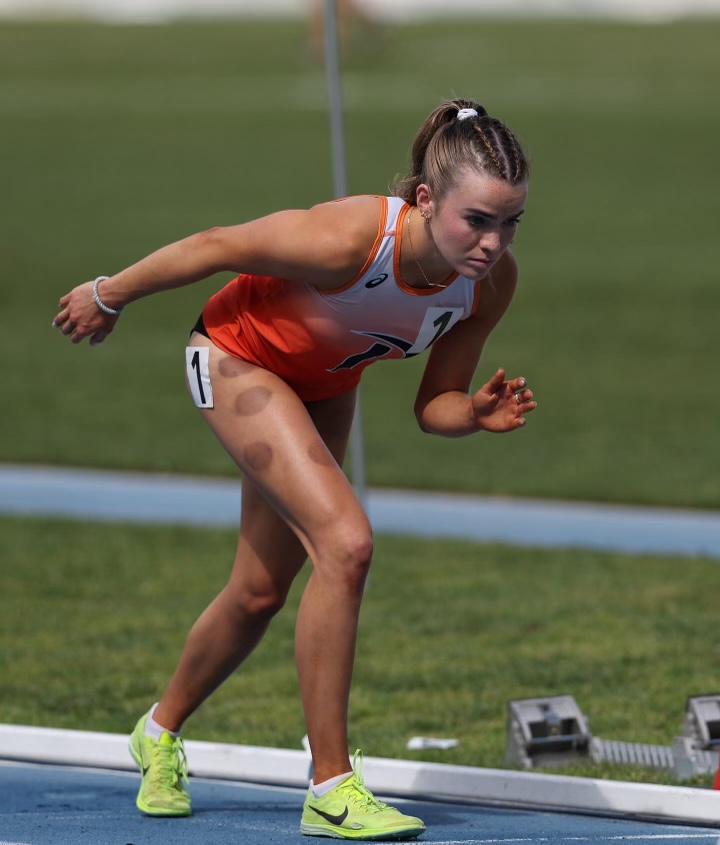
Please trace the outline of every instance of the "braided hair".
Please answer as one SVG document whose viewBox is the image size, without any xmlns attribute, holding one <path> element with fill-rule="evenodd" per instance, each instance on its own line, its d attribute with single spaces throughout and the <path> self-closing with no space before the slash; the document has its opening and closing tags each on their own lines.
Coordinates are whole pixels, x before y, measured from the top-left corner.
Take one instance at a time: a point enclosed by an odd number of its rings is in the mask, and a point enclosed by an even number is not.
<svg viewBox="0 0 720 845">
<path fill-rule="evenodd" d="M 528 161 L 516 137 L 505 124 L 489 115 L 484 107 L 472 100 L 455 99 L 443 103 L 430 113 L 420 128 L 412 145 L 410 173 L 394 182 L 391 189 L 394 194 L 412 205 L 416 205 L 416 189 L 421 184 L 427 184 L 437 199 L 441 199 L 457 181 L 459 171 L 465 166 L 515 185 L 525 182 L 529 176 Z M 463 110 L 473 110 L 476 114 L 469 114 L 457 115 Z"/>
</svg>

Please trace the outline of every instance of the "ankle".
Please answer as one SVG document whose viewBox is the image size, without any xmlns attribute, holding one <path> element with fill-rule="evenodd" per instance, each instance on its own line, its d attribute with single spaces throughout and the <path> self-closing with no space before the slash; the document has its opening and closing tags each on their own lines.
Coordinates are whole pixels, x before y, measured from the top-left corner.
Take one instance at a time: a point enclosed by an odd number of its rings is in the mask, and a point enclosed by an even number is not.
<svg viewBox="0 0 720 845">
<path fill-rule="evenodd" d="M 315 797 L 319 798 L 327 794 L 354 774 L 351 770 L 321 781 L 311 780 L 310 787 Z"/>
<path fill-rule="evenodd" d="M 182 727 L 182 722 L 168 717 L 161 709 L 160 703 L 154 704 L 149 713 L 146 725 L 146 732 L 152 735 L 166 732 L 174 736 L 178 736 Z"/>
<path fill-rule="evenodd" d="M 349 760 L 335 765 L 328 764 L 324 765 L 313 765 L 312 784 L 317 787 L 322 785 L 328 781 L 340 777 L 347 778 L 354 772 Z"/>
</svg>

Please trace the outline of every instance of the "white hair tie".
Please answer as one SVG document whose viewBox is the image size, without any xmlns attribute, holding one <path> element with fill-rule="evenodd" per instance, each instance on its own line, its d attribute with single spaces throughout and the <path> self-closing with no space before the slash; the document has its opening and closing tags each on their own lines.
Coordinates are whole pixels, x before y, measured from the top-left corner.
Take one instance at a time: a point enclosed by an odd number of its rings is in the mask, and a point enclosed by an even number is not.
<svg viewBox="0 0 720 845">
<path fill-rule="evenodd" d="M 477 117 L 478 113 L 476 109 L 472 108 L 463 108 L 458 111 L 457 115 L 457 119 L 461 121 L 473 117 Z"/>
</svg>

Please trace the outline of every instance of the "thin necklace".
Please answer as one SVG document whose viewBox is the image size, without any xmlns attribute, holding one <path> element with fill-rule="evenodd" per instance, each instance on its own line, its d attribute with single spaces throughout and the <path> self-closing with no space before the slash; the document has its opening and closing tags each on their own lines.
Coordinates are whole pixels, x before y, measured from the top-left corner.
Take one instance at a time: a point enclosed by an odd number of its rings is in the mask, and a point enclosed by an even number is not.
<svg viewBox="0 0 720 845">
<path fill-rule="evenodd" d="M 428 287 L 447 288 L 447 284 L 432 283 L 428 278 L 423 268 L 416 255 L 412 238 L 412 228 L 411 224 L 412 212 L 416 210 L 418 206 L 413 206 L 408 219 L 408 234 L 410 246 L 413 258 L 421 273 Z"/>
</svg>

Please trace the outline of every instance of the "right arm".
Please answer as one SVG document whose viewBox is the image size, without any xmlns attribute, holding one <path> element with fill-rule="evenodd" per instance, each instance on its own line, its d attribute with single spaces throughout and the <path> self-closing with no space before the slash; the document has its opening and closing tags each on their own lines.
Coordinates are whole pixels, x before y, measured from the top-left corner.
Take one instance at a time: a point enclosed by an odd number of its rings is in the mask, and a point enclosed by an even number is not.
<svg viewBox="0 0 720 845">
<path fill-rule="evenodd" d="M 116 310 L 149 294 L 190 284 L 222 271 L 232 271 L 260 275 L 272 275 L 293 280 L 307 280 L 322 290 L 340 286 L 363 264 L 377 231 L 378 201 L 373 197 L 359 197 L 336 203 L 325 203 L 306 210 L 286 210 L 241 225 L 213 228 L 190 236 L 160 249 L 101 283 L 99 291 L 102 302 Z M 52 322 L 76 344 L 89 335 L 92 344 L 100 342 L 111 332 L 117 319 L 98 310 L 92 297 L 92 283 L 87 282 L 75 288 L 59 300 L 60 311 Z"/>
</svg>

